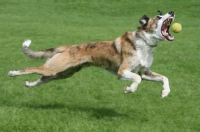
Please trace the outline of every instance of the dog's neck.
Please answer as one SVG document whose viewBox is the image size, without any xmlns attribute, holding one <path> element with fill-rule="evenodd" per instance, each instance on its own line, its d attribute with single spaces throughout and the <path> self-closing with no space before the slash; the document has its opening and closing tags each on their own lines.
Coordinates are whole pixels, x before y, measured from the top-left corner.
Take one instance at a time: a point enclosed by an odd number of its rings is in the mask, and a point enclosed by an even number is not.
<svg viewBox="0 0 200 132">
<path fill-rule="evenodd" d="M 161 39 L 157 38 L 157 36 L 146 32 L 144 31 L 140 32 L 139 36 L 138 36 L 136 31 L 134 32 L 132 32 L 133 38 L 134 38 L 134 42 L 136 47 L 136 50 L 143 52 L 145 53 L 143 54 L 152 54 L 157 45 L 160 41 L 162 41 Z"/>
<path fill-rule="evenodd" d="M 139 44 L 140 43 L 142 43 L 149 46 L 153 48 L 155 48 L 159 42 L 163 41 L 163 39 L 162 39 L 158 36 L 156 34 L 150 33 L 143 31 L 140 32 L 138 36 L 137 34 L 136 36 L 137 32 L 138 31 L 133 32 L 133 36 L 136 40 L 140 40 Z"/>
</svg>

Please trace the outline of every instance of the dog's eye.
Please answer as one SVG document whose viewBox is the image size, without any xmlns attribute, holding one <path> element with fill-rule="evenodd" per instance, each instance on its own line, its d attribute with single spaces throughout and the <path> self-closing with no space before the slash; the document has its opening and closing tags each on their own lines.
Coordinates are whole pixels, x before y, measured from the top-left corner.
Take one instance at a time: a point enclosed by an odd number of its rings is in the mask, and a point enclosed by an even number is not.
<svg viewBox="0 0 200 132">
<path fill-rule="evenodd" d="M 157 16 L 157 18 L 158 20 L 162 18 L 161 16 Z"/>
</svg>

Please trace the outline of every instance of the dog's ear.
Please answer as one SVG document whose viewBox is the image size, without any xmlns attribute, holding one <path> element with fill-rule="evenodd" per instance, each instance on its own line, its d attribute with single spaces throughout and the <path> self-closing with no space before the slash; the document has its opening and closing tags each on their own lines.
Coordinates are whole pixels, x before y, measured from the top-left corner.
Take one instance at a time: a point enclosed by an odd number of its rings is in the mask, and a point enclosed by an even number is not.
<svg viewBox="0 0 200 132">
<path fill-rule="evenodd" d="M 160 16 L 161 14 L 162 16 L 162 11 L 158 10 Z"/>
<path fill-rule="evenodd" d="M 145 27 L 147 25 L 149 18 L 147 15 L 144 15 L 139 21 L 142 27 Z"/>
</svg>

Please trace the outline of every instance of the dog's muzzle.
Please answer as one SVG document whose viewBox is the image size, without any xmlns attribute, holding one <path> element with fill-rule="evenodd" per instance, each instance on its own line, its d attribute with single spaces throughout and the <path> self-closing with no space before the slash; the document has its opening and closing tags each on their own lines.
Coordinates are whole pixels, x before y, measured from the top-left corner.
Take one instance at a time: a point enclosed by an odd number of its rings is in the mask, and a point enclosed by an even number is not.
<svg viewBox="0 0 200 132">
<path fill-rule="evenodd" d="M 169 17 L 164 20 L 161 27 L 161 33 L 164 38 L 169 41 L 173 41 L 174 39 L 173 35 L 172 37 L 170 33 L 169 34 L 169 29 L 173 20 L 174 20 L 175 15 L 173 11 L 171 11 L 167 14 L 169 14 Z"/>
</svg>

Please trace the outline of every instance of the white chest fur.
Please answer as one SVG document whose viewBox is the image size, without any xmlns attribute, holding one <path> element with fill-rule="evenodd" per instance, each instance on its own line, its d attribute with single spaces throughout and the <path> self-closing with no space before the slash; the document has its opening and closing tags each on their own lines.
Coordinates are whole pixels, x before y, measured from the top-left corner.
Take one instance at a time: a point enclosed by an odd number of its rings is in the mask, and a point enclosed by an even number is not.
<svg viewBox="0 0 200 132">
<path fill-rule="evenodd" d="M 137 55 L 137 57 L 140 61 L 140 65 L 143 67 L 149 68 L 152 64 L 153 60 L 153 53 L 152 53 L 154 49 L 154 48 L 144 44 L 142 44 L 143 42 L 141 41 L 140 43 L 140 40 L 138 40 L 137 43 L 139 45 L 136 45 Z"/>
<path fill-rule="evenodd" d="M 140 60 L 136 62 L 140 63 L 138 64 L 140 68 L 143 67 L 143 68 L 147 68 L 151 67 L 153 60 L 153 50 L 155 49 L 155 45 L 158 43 L 153 39 L 152 39 L 150 35 L 146 34 L 143 34 L 145 35 L 141 38 L 136 38 L 135 40 L 135 44 L 137 52 L 137 60 Z M 133 35 L 135 35 L 135 32 L 133 32 Z"/>
</svg>

